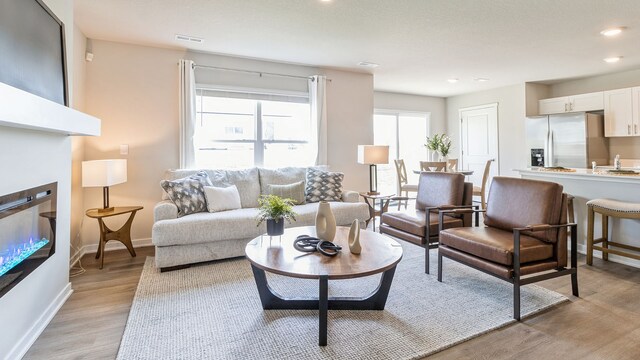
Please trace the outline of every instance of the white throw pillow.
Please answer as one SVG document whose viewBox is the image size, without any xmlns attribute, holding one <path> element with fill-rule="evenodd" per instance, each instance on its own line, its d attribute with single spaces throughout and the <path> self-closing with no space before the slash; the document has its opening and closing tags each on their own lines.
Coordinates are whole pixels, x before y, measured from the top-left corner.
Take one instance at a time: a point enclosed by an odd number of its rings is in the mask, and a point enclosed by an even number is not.
<svg viewBox="0 0 640 360">
<path fill-rule="evenodd" d="M 219 187 L 205 186 L 204 191 L 207 203 L 208 212 L 218 212 L 228 210 L 241 209 L 241 202 L 240 195 L 236 186 L 232 185 L 224 188 Z"/>
</svg>

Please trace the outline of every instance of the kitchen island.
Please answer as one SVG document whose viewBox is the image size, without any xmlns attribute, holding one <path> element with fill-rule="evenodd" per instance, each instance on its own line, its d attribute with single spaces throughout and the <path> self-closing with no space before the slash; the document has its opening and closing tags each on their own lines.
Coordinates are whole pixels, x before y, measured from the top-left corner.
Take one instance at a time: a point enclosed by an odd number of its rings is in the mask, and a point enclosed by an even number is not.
<svg viewBox="0 0 640 360">
<path fill-rule="evenodd" d="M 523 178 L 555 182 L 564 186 L 564 192 L 574 196 L 575 219 L 578 224 L 578 252 L 586 254 L 587 210 L 586 202 L 592 199 L 604 198 L 636 203 L 640 203 L 640 175 L 615 175 L 607 173 L 605 168 L 594 173 L 591 169 L 573 169 L 569 172 L 559 171 L 542 171 L 535 168 L 517 170 Z M 624 219 L 611 218 L 609 223 L 610 231 L 610 238 L 621 243 L 640 247 L 640 221 Z M 640 267 L 640 261 L 628 258 L 610 254 L 609 261 L 622 263 L 636 267 Z M 601 228 L 601 216 L 595 215 L 595 236 L 600 238 Z M 594 250 L 594 257 L 601 258 L 601 252 Z"/>
</svg>

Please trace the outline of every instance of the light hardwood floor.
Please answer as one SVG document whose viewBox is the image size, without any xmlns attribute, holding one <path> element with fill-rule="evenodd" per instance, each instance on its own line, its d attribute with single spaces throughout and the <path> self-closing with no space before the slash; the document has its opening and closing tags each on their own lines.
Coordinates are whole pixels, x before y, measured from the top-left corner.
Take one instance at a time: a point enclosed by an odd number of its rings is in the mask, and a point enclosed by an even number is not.
<svg viewBox="0 0 640 360">
<path fill-rule="evenodd" d="M 571 297 L 569 276 L 542 282 L 538 284 L 570 297 L 571 301 L 519 322 L 481 336 L 431 356 L 432 359 L 640 359 L 640 269 L 594 259 L 594 267 L 585 266 L 585 259 L 582 255 L 579 259 L 579 272 L 580 298 Z M 134 259 L 124 250 L 107 253 L 104 270 L 100 270 L 91 253 L 82 259 L 87 273 L 71 279 L 74 292 L 27 354 L 25 359 L 111 359 L 115 358 L 145 257 L 153 255 L 153 248 L 136 249 L 138 256 Z"/>
</svg>

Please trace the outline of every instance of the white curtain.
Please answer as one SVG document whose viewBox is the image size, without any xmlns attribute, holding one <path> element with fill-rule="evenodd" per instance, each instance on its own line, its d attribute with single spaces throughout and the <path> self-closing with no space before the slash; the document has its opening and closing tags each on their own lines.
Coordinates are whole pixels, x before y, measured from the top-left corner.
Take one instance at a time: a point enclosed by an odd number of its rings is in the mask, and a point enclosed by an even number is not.
<svg viewBox="0 0 640 360">
<path fill-rule="evenodd" d="M 194 70 L 193 67 L 194 61 L 181 59 L 179 62 L 179 110 L 180 132 L 180 168 L 186 169 L 195 167 L 195 145 L 194 141 L 196 118 L 196 96 Z"/>
<path fill-rule="evenodd" d="M 326 102 L 326 76 L 314 75 L 308 80 L 309 92 L 309 96 L 311 111 L 311 122 L 312 132 L 310 144 L 313 150 L 312 152 L 315 156 L 315 165 L 327 165 L 327 125 Z"/>
</svg>

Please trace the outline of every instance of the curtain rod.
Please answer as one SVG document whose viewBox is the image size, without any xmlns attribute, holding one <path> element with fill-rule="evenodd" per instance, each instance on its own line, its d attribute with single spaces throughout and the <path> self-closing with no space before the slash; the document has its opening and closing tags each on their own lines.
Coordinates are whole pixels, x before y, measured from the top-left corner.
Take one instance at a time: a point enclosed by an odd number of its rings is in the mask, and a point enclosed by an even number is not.
<svg viewBox="0 0 640 360">
<path fill-rule="evenodd" d="M 313 78 L 310 76 L 300 76 L 284 74 L 256 71 L 238 69 L 234 69 L 214 66 L 200 65 L 194 64 L 192 68 L 199 68 L 224 71 L 237 72 L 247 73 L 259 75 L 261 77 L 265 75 L 269 76 L 284 77 L 309 80 L 308 79 Z M 331 79 L 327 78 L 327 81 L 331 82 Z"/>
</svg>

